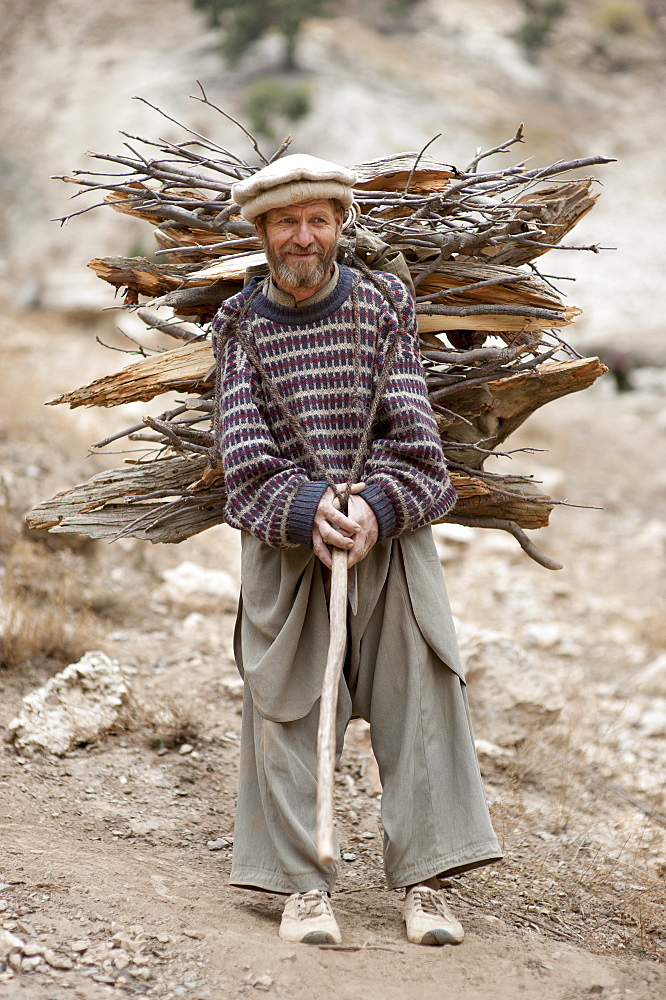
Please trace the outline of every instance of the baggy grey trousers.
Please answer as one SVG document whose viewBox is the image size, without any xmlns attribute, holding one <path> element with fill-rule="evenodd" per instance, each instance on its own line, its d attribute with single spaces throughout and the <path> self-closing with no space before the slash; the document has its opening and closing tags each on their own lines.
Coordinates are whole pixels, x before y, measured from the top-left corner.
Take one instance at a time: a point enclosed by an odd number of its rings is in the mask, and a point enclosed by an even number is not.
<svg viewBox="0 0 666 1000">
<path fill-rule="evenodd" d="M 381 810 L 384 833 L 384 864 L 388 888 L 405 886 L 435 875 L 453 874 L 498 860 L 502 853 L 491 825 L 475 752 L 466 696 L 441 569 L 428 527 L 375 547 L 358 567 L 358 610 L 348 616 L 348 654 L 338 698 L 337 745 L 340 754 L 347 725 L 353 713 L 368 721 L 383 788 Z M 325 584 L 327 571 L 308 549 L 273 550 L 250 536 L 244 536 L 242 567 L 243 593 L 234 640 L 238 666 L 245 678 L 239 785 L 231 884 L 283 893 L 333 888 L 338 866 L 320 867 L 315 847 L 318 704 L 328 642 Z M 415 613 L 414 591 L 422 597 L 418 617 Z M 423 600 L 431 614 L 425 621 Z"/>
</svg>

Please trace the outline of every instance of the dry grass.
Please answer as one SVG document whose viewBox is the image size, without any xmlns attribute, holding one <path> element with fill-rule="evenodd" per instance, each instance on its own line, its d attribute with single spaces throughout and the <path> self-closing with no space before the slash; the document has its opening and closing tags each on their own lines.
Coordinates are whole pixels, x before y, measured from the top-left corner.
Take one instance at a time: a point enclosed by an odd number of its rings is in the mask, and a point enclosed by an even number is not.
<svg viewBox="0 0 666 1000">
<path fill-rule="evenodd" d="M 61 666 L 79 659 L 85 651 L 95 645 L 98 630 L 94 615 L 83 599 L 80 579 L 66 561 L 20 538 L 13 544 L 6 558 L 2 583 L 2 611 L 0 621 L 0 668 L 10 670 L 45 661 Z"/>
<path fill-rule="evenodd" d="M 152 748 L 176 748 L 186 743 L 195 744 L 201 735 L 202 725 L 200 713 L 195 704 L 182 696 L 174 695 L 152 696 L 149 703 L 133 692 L 123 712 L 121 723 L 125 730 L 145 733 Z"/>
<path fill-rule="evenodd" d="M 500 897 L 506 919 L 596 951 L 632 951 L 663 960 L 666 943 L 666 866 L 666 828 L 659 816 L 650 815 L 618 796 L 612 782 L 603 780 L 596 770 L 587 765 L 582 751 L 586 739 L 595 738 L 581 716 L 528 737 L 513 759 L 499 767 L 496 763 L 485 778 L 496 794 L 493 818 L 505 852 L 505 861 L 496 869 L 485 869 L 454 885 L 467 904 L 494 913 L 493 901 Z M 651 803 L 638 794 L 637 798 L 649 813 Z"/>
<path fill-rule="evenodd" d="M 66 604 L 56 603 L 41 604 L 13 595 L 4 600 L 0 638 L 0 669 L 10 670 L 45 660 L 61 665 L 76 661 L 94 644 L 95 627 L 89 617 L 81 614 L 72 617 Z"/>
</svg>

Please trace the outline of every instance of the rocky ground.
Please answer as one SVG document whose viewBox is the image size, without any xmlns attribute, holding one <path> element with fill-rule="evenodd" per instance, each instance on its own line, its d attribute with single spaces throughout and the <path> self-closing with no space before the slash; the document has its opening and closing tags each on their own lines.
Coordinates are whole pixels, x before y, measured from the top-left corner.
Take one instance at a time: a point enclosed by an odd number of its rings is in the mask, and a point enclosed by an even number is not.
<svg viewBox="0 0 666 1000">
<path fill-rule="evenodd" d="M 78 383 L 109 369 L 109 353 L 91 346 L 92 333 L 113 340 L 108 318 L 78 325 L 57 313 L 10 314 L 2 331 L 4 351 L 0 452 L 2 462 L 3 658 L 0 674 L 0 725 L 6 728 L 22 707 L 22 698 L 90 648 L 101 650 L 118 664 L 128 693 L 109 730 L 64 753 L 35 752 L 8 742 L 0 752 L 2 847 L 0 851 L 0 982 L 7 997 L 48 1000 L 74 995 L 91 1000 L 119 993 L 144 997 L 239 998 L 263 991 L 287 998 L 407 998 L 423 996 L 578 998 L 584 996 L 659 998 L 665 994 L 666 836 L 664 765 L 666 690 L 663 619 L 665 521 L 662 472 L 655 464 L 664 431 L 666 381 L 660 369 L 642 369 L 632 393 L 617 394 L 609 379 L 534 416 L 511 443 L 549 449 L 519 460 L 559 496 L 593 509 L 559 508 L 537 541 L 566 565 L 552 573 L 531 562 L 508 535 L 458 528 L 438 529 L 437 539 L 467 665 L 480 759 L 493 818 L 507 857 L 501 865 L 451 880 L 449 895 L 468 932 L 460 949 L 419 950 L 404 940 L 397 894 L 382 888 L 378 777 L 365 724 L 353 722 L 337 780 L 337 813 L 344 857 L 335 902 L 344 935 L 344 948 L 294 948 L 276 938 L 280 898 L 232 890 L 226 885 L 231 856 L 241 694 L 230 651 L 238 554 L 236 533 L 222 526 L 172 548 L 127 540 L 111 544 L 56 536 L 28 537 L 20 526 L 28 505 L 93 471 L 84 446 L 108 430 L 117 414 L 44 411 L 41 404 L 67 384 L 75 357 Z"/>
</svg>

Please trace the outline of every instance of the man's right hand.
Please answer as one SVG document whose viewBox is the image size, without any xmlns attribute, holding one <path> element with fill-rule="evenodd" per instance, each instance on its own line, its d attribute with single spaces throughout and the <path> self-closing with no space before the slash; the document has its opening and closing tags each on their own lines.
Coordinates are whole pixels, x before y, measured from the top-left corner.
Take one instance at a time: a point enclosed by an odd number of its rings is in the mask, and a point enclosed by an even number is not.
<svg viewBox="0 0 666 1000">
<path fill-rule="evenodd" d="M 351 550 L 354 544 L 354 538 L 361 530 L 361 525 L 356 521 L 342 513 L 339 508 L 339 502 L 332 488 L 328 487 L 322 496 L 314 518 L 312 535 L 314 552 L 323 563 L 330 569 L 332 564 L 329 546 Z M 355 495 L 361 492 L 365 487 L 364 482 L 351 485 L 350 494 Z"/>
</svg>

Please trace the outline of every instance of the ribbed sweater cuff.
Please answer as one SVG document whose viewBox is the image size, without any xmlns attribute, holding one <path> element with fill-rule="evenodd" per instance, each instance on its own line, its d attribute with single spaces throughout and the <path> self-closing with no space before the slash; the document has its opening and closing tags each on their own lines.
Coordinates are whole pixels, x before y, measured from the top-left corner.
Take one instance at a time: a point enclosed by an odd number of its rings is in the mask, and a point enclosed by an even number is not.
<svg viewBox="0 0 666 1000">
<path fill-rule="evenodd" d="M 314 517 L 320 501 L 328 485 L 326 481 L 306 481 L 301 485 L 292 499 L 287 522 L 287 535 L 289 540 L 308 547 L 312 548 L 312 533 Z"/>
<path fill-rule="evenodd" d="M 376 484 L 371 484 L 364 489 L 359 495 L 368 503 L 373 510 L 377 519 L 379 531 L 378 542 L 382 541 L 393 533 L 396 521 L 395 514 L 393 507 L 380 485 Z"/>
</svg>

